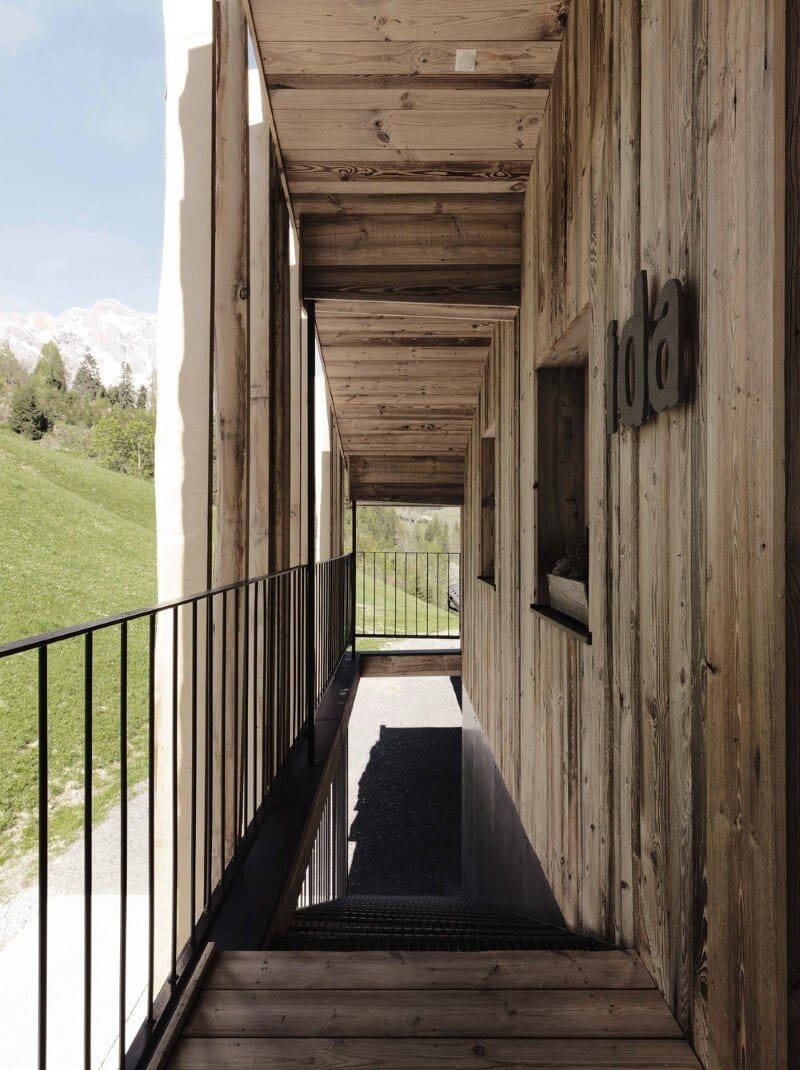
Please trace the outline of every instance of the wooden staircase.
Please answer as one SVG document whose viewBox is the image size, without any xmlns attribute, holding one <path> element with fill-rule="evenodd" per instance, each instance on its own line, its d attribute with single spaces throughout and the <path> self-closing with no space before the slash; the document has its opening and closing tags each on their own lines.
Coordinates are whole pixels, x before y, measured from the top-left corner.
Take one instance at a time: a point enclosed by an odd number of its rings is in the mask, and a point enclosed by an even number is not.
<svg viewBox="0 0 800 1070">
<path fill-rule="evenodd" d="M 293 951 L 218 952 L 211 956 L 167 1065 L 174 1070 L 235 1070 L 246 1068 L 337 1070 L 456 1070 L 463 1067 L 498 1068 L 622 1068 L 698 1070 L 699 1063 L 636 953 L 625 951 L 546 950 L 457 952 L 323 952 Z"/>
</svg>

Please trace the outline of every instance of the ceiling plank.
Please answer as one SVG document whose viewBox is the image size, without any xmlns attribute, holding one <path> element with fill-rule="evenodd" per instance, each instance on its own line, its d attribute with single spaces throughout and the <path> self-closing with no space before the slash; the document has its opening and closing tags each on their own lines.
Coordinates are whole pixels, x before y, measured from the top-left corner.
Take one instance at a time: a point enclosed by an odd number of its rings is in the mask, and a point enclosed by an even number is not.
<svg viewBox="0 0 800 1070">
<path fill-rule="evenodd" d="M 469 113 L 467 109 L 458 108 L 424 111 L 397 109 L 373 109 L 364 107 L 326 110 L 321 108 L 281 112 L 278 120 L 283 154 L 288 165 L 296 161 L 334 161 L 343 157 L 353 161 L 382 161 L 402 158 L 407 161 L 468 160 L 480 157 L 530 161 L 538 138 L 541 114 L 537 109 L 529 108 L 513 111 L 490 109 Z"/>
<path fill-rule="evenodd" d="M 272 42 L 338 41 L 342 42 L 367 41 L 508 41 L 555 40 L 561 36 L 561 5 L 551 0 L 468 0 L 439 0 L 433 5 L 417 0 L 308 0 L 251 0 L 258 38 L 267 38 Z"/>
<path fill-rule="evenodd" d="M 490 195 L 511 192 L 524 193 L 530 172 L 530 159 L 517 160 L 509 158 L 481 160 L 474 157 L 470 160 L 438 159 L 420 160 L 384 159 L 356 162 L 346 154 L 341 154 L 339 159 L 289 160 L 285 162 L 286 177 L 293 194 L 334 192 L 338 195 L 373 193 L 392 195 L 407 193 L 457 194 L 461 193 Z"/>
<path fill-rule="evenodd" d="M 527 116 L 542 117 L 549 94 L 547 89 L 498 89 L 440 88 L 385 89 L 372 85 L 368 87 L 349 87 L 321 90 L 276 89 L 271 92 L 272 107 L 277 119 L 286 116 L 302 119 L 321 111 L 355 115 L 361 112 L 455 112 L 459 111 L 496 113 L 505 112 Z"/>
</svg>

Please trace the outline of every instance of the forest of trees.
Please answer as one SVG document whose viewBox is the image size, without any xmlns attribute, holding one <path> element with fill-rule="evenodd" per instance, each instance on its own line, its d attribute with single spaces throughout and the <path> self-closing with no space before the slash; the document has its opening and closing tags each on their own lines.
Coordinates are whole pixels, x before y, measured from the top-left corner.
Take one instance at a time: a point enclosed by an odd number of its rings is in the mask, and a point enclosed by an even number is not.
<svg viewBox="0 0 800 1070">
<path fill-rule="evenodd" d="M 460 548 L 460 528 L 456 518 L 450 523 L 441 510 L 387 506 L 365 506 L 359 508 L 357 520 L 357 550 L 362 551 L 377 551 L 392 550 L 414 552 L 458 552 Z"/>
<path fill-rule="evenodd" d="M 85 353 L 70 384 L 60 348 L 54 340 L 44 343 L 36 367 L 28 374 L 5 338 L 0 344 L 0 419 L 16 433 L 35 441 L 51 433 L 70 443 L 70 447 L 95 458 L 108 468 L 146 479 L 153 479 L 155 422 L 152 391 L 143 386 L 135 388 L 130 365 L 123 363 L 119 382 L 107 389 L 101 381 L 96 360 L 90 352 Z"/>
</svg>

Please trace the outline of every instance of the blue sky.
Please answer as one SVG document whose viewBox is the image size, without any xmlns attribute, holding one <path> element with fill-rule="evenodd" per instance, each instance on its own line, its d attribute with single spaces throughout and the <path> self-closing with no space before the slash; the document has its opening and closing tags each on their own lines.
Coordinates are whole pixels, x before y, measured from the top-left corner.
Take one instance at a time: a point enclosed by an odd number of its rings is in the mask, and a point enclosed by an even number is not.
<svg viewBox="0 0 800 1070">
<path fill-rule="evenodd" d="M 156 311 L 162 224 L 163 160 L 163 30 L 159 0 L 0 0 L 0 312 L 42 310 L 57 313 L 73 305 L 88 305 L 110 296 L 140 311 Z"/>
</svg>

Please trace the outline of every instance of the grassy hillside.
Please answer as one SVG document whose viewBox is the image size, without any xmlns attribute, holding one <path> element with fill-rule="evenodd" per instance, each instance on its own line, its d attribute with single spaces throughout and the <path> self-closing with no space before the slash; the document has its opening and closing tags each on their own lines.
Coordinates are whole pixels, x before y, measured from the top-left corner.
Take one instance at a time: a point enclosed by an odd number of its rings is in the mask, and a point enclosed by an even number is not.
<svg viewBox="0 0 800 1070">
<path fill-rule="evenodd" d="M 393 576 L 387 582 L 385 578 L 366 576 L 366 583 L 360 572 L 356 575 L 356 622 L 359 630 L 399 634 L 420 633 L 431 635 L 458 635 L 459 619 L 457 614 L 449 610 L 444 603 L 445 591 L 441 590 L 440 603 L 437 610 L 436 602 L 429 602 L 395 585 Z M 366 639 L 358 640 L 358 650 L 374 650 L 393 646 L 391 639 Z"/>
<path fill-rule="evenodd" d="M 93 461 L 41 442 L 33 443 L 1 429 L 0 444 L 0 642 L 104 616 L 156 601 L 153 484 L 107 470 Z M 0 861 L 31 846 L 36 833 L 35 809 L 37 784 L 36 659 L 32 654 L 0 662 Z M 53 839 L 65 838 L 80 821 L 80 799 L 83 788 L 83 641 L 73 641 L 50 653 L 50 710 L 51 818 Z M 95 655 L 93 781 L 99 813 L 115 798 L 118 754 L 118 632 L 96 638 Z M 132 626 L 130 640 L 130 752 L 132 780 L 143 772 L 146 655 L 144 629 Z"/>
</svg>

